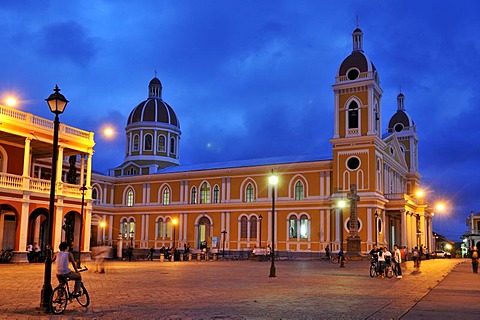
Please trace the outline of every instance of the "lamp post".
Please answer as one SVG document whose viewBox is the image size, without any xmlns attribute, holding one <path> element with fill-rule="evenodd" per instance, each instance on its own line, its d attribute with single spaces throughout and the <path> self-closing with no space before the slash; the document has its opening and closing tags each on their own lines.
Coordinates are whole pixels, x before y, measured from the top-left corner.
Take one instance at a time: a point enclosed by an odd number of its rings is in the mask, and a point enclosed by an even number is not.
<svg viewBox="0 0 480 320">
<path fill-rule="evenodd" d="M 378 211 L 376 210 L 374 214 L 375 218 L 375 245 L 379 246 L 378 245 Z"/>
<path fill-rule="evenodd" d="M 339 256 L 340 262 L 340 268 L 345 268 L 344 260 L 343 241 L 343 231 L 344 227 L 343 222 L 343 208 L 347 207 L 346 206 L 346 202 L 345 200 L 341 200 L 338 202 L 338 206 L 340 210 L 340 258 Z"/>
<path fill-rule="evenodd" d="M 67 105 L 68 101 L 60 92 L 57 84 L 53 92 L 46 100 L 52 113 L 56 114 L 55 115 L 53 137 L 53 146 L 52 159 L 51 178 L 49 212 L 47 220 L 47 239 L 45 267 L 44 278 L 44 283 L 41 292 L 41 299 L 40 308 L 46 311 L 50 311 L 49 301 L 52 291 L 51 278 L 51 274 L 53 235 L 53 227 L 55 203 L 56 180 L 58 153 L 59 117 L 59 114 L 63 113 Z"/>
<path fill-rule="evenodd" d="M 173 247 L 171 247 L 175 250 L 176 234 L 176 227 L 178 223 L 178 219 L 174 218 L 172 221 L 173 227 Z"/>
<path fill-rule="evenodd" d="M 102 246 L 106 245 L 105 244 L 105 230 L 107 223 L 106 225 L 106 221 L 101 221 L 99 224 L 99 225 L 102 230 Z"/>
<path fill-rule="evenodd" d="M 275 246 L 275 192 L 276 186 L 278 182 L 278 176 L 275 175 L 272 168 L 271 176 L 270 174 L 269 179 L 269 184 L 271 185 L 272 189 L 272 224 L 271 229 L 272 233 L 271 254 L 271 262 L 270 273 L 269 277 L 276 277 L 275 258 L 275 252 L 274 254 Z"/>
<path fill-rule="evenodd" d="M 223 261 L 225 258 L 225 244 L 227 231 L 225 229 L 221 231 L 221 232 L 223 236 L 223 253 L 222 251 Z"/>
<path fill-rule="evenodd" d="M 85 192 L 87 189 L 84 182 L 82 187 L 78 190 L 80 190 L 82 195 L 81 202 L 80 224 L 79 244 L 79 256 L 77 264 L 78 269 L 79 268 L 81 268 L 81 254 L 82 250 L 83 234 L 83 230 L 84 210 L 84 200 Z"/>
<path fill-rule="evenodd" d="M 259 247 L 262 248 L 262 223 L 263 217 L 260 213 L 259 218 L 259 229 L 260 227 L 259 234 Z"/>
</svg>

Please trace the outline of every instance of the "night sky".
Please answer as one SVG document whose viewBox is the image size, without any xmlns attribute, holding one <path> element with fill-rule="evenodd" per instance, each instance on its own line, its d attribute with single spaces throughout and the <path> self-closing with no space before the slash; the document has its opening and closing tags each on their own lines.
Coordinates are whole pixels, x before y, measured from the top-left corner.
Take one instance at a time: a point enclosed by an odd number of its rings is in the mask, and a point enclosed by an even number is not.
<svg viewBox="0 0 480 320">
<path fill-rule="evenodd" d="M 467 230 L 465 220 L 470 211 L 480 211 L 478 196 L 480 189 L 479 159 L 480 115 L 478 109 L 480 82 L 476 78 L 480 73 L 479 2 L 473 0 L 461 2 L 411 1 L 176 1 L 2 1 L 0 9 L 0 56 L 1 62 L 0 97 L 2 101 L 11 93 L 19 98 L 18 109 L 54 120 L 44 100 L 57 83 L 70 102 L 60 121 L 95 133 L 96 146 L 93 159 L 94 171 L 104 172 L 124 162 L 126 117 L 136 105 L 147 98 L 149 81 L 157 74 L 163 85 L 163 99 L 173 107 L 180 120 L 182 132 L 180 159 L 182 165 L 292 155 L 331 155 L 330 139 L 333 135 L 333 92 L 331 87 L 340 64 L 352 51 L 351 33 L 358 25 L 364 33 L 364 51 L 377 68 L 384 93 L 382 99 L 382 127 L 385 132 L 389 120 L 396 110 L 396 97 L 400 90 L 404 93 L 406 110 L 415 121 L 420 142 L 419 157 L 423 185 L 428 191 L 427 198 L 432 203 L 440 199 L 448 200 L 447 212 L 434 214 L 434 230 L 456 241 Z M 101 133 L 106 123 L 115 127 L 116 137 L 108 141 Z"/>
</svg>

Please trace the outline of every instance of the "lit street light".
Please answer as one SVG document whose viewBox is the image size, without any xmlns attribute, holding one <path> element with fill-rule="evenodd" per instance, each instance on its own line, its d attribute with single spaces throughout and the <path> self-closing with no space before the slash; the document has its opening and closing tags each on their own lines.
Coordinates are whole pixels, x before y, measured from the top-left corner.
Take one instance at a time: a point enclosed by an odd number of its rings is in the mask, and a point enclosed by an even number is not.
<svg viewBox="0 0 480 320">
<path fill-rule="evenodd" d="M 340 262 L 340 268 L 345 268 L 344 260 L 343 241 L 344 240 L 343 231 L 344 227 L 343 222 L 343 208 L 345 208 L 347 204 L 345 200 L 339 200 L 337 204 L 340 210 L 340 258 L 339 256 Z"/>
<path fill-rule="evenodd" d="M 174 218 L 172 221 L 173 227 L 173 247 L 171 247 L 175 250 L 176 234 L 176 227 L 178 223 L 178 219 Z"/>
<path fill-rule="evenodd" d="M 47 239 L 46 254 L 44 278 L 44 283 L 41 292 L 41 299 L 40 308 L 46 311 L 50 311 L 50 307 L 49 302 L 52 291 L 51 279 L 53 234 L 53 225 L 55 205 L 56 177 L 57 169 L 58 151 L 59 119 L 59 114 L 63 113 L 69 101 L 60 93 L 60 90 L 57 84 L 53 92 L 46 100 L 50 108 L 51 112 L 55 114 L 53 137 L 53 150 L 52 155 L 51 178 L 49 210 L 46 226 L 47 232 Z"/>
<path fill-rule="evenodd" d="M 271 176 L 270 174 L 269 179 L 269 183 L 272 187 L 272 224 L 271 228 L 272 232 L 271 254 L 271 262 L 270 273 L 269 277 L 276 277 L 275 258 L 275 251 L 274 253 L 275 247 L 275 192 L 276 186 L 278 182 L 278 176 L 275 175 L 272 168 Z"/>
</svg>

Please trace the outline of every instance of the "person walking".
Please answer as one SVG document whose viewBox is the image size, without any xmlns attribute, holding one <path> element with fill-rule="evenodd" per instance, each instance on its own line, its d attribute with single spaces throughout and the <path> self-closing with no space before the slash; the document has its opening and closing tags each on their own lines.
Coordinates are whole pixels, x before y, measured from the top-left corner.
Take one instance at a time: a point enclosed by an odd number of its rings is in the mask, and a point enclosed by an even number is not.
<svg viewBox="0 0 480 320">
<path fill-rule="evenodd" d="M 401 266 L 402 258 L 402 254 L 399 248 L 398 249 L 398 245 L 395 244 L 394 247 L 394 259 L 393 257 L 394 263 L 394 269 L 397 275 L 398 280 L 399 279 L 402 278 L 402 271 Z"/>
<path fill-rule="evenodd" d="M 472 265 L 473 273 L 478 273 L 478 251 L 476 246 L 474 246 L 472 251 L 471 253 Z"/>
<path fill-rule="evenodd" d="M 414 264 L 415 271 L 417 271 L 418 273 L 420 266 L 420 253 L 417 246 L 413 249 L 413 251 L 412 252 Z"/>
</svg>

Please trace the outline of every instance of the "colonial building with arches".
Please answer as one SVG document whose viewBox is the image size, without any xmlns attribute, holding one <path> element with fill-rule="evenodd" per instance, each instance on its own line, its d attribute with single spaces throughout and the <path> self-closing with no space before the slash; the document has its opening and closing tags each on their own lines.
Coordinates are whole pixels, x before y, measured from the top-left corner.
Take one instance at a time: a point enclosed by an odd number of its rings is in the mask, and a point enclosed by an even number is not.
<svg viewBox="0 0 480 320">
<path fill-rule="evenodd" d="M 273 242 L 277 250 L 314 253 L 323 252 L 326 246 L 337 252 L 350 232 L 350 209 L 338 207 L 339 200 L 347 200 L 352 184 L 357 188 L 358 231 L 361 252 L 368 252 L 375 243 L 392 247 L 396 244 L 410 248 L 421 245 L 432 247 L 432 212 L 423 199 L 414 198 L 414 193 L 421 183 L 418 165 L 418 140 L 415 124 L 406 112 L 404 95 L 400 93 L 397 98 L 397 107 L 384 132 L 381 124 L 382 96 L 378 70 L 363 51 L 363 32 L 358 28 L 352 33 L 353 51 L 340 64 L 333 86 L 334 104 L 334 131 L 331 140 L 332 156 L 328 158 L 317 156 L 298 156 L 182 166 L 179 151 L 181 133 L 179 120 L 173 109 L 162 97 L 163 85 L 157 77 L 153 78 L 148 87 L 148 98 L 134 107 L 127 120 L 125 157 L 123 163 L 105 175 L 94 173 L 92 177 L 92 245 L 106 243 L 115 247 L 130 244 L 137 248 L 155 248 L 186 245 L 198 249 L 205 247 L 223 249 L 236 251 L 249 250 L 254 246 L 265 247 Z M 279 183 L 274 189 L 267 182 L 272 171 L 279 177 Z M 275 195 L 275 211 L 272 212 L 272 191 Z M 272 239 L 272 221 L 276 236 Z"/>
</svg>

